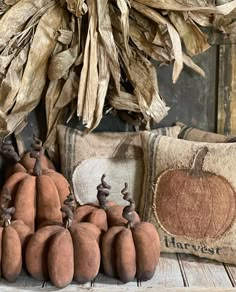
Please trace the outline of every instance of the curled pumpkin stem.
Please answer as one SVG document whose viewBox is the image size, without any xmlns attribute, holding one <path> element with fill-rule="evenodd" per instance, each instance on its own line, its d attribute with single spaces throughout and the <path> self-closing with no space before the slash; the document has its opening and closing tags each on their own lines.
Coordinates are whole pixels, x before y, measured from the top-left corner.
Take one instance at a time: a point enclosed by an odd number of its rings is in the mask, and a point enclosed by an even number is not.
<svg viewBox="0 0 236 292">
<path fill-rule="evenodd" d="M 65 228 L 69 229 L 67 228 L 71 227 L 73 219 L 73 212 L 69 206 L 64 206 L 62 207 L 61 207 L 60 211 L 65 214 L 64 222 L 65 224 Z"/>
<path fill-rule="evenodd" d="M 31 144 L 31 146 L 33 149 L 33 150 L 43 153 L 44 151 L 44 150 L 42 146 L 42 141 L 34 135 L 33 136 L 34 143 Z"/>
<path fill-rule="evenodd" d="M 123 218 L 124 218 L 128 221 L 127 226 L 129 228 L 130 228 L 134 225 L 135 215 L 135 203 L 133 199 L 128 191 L 128 185 L 126 182 L 125 185 L 124 189 L 121 190 L 122 196 L 123 194 L 123 199 L 129 202 L 129 205 L 125 207 L 124 208 L 122 214 Z"/>
<path fill-rule="evenodd" d="M 191 166 L 191 174 L 193 175 L 200 176 L 202 174 L 204 161 L 206 156 L 208 152 L 208 148 L 206 146 L 201 148 L 200 148 L 195 155 Z"/>
<path fill-rule="evenodd" d="M 63 203 L 71 208 L 72 212 L 73 211 L 78 207 L 78 203 L 76 201 L 75 196 L 70 186 L 69 187 L 69 192 L 70 192 L 68 196 L 67 197 L 67 198 Z"/>
<path fill-rule="evenodd" d="M 11 159 L 15 161 L 13 162 L 18 162 L 22 159 L 20 157 L 15 150 L 14 146 L 12 145 L 11 141 L 4 141 L 3 139 L 2 144 L 0 149 L 0 153 L 7 159 Z"/>
<path fill-rule="evenodd" d="M 97 193 L 97 198 L 99 202 L 99 206 L 103 209 L 107 209 L 107 197 L 109 196 L 111 187 L 110 185 L 106 183 L 104 179 L 106 175 L 104 173 L 101 178 L 101 185 L 100 183 L 97 187 L 98 192 Z"/>
<path fill-rule="evenodd" d="M 33 150 L 35 151 L 31 151 L 30 153 L 30 157 L 33 158 L 35 158 L 36 159 L 35 164 L 33 170 L 33 175 L 38 176 L 42 175 L 42 170 L 40 158 L 40 152 Z"/>
</svg>

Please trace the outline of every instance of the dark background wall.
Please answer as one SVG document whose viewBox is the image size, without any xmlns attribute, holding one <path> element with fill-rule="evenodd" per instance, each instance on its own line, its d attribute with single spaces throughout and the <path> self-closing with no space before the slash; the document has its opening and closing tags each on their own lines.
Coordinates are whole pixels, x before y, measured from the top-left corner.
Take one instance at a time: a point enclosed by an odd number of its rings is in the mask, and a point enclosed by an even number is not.
<svg viewBox="0 0 236 292">
<path fill-rule="evenodd" d="M 167 66 L 157 67 L 157 72 L 160 92 L 166 102 L 171 108 L 167 117 L 163 119 L 159 126 L 170 125 L 176 121 L 180 121 L 188 125 L 203 129 L 203 130 L 216 131 L 217 89 L 217 80 L 218 76 L 217 63 L 217 46 L 213 46 L 204 53 L 194 58 L 195 63 L 199 65 L 205 72 L 206 78 L 200 76 L 192 70 L 186 67 L 185 66 L 176 84 L 171 83 L 172 66 Z"/>
</svg>

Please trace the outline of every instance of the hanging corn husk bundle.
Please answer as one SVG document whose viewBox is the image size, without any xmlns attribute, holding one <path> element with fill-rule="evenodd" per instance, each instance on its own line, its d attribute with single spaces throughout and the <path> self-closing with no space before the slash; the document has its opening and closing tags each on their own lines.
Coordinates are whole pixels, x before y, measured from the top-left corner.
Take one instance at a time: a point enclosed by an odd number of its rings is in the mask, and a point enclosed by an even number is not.
<svg viewBox="0 0 236 292">
<path fill-rule="evenodd" d="M 151 119 L 158 123 L 166 116 L 169 109 L 159 94 L 156 70 L 150 59 L 166 64 L 173 63 L 173 83 L 177 81 L 185 64 L 203 77 L 205 72 L 190 58 L 208 49 L 207 35 L 201 31 L 201 26 L 214 27 L 228 33 L 234 33 L 236 29 L 235 16 L 236 0 L 217 6 L 214 1 L 196 0 L 85 0 L 0 0 L 0 136 L 5 136 L 20 132 L 27 123 L 27 115 L 34 110 L 42 99 L 45 105 L 47 129 L 47 138 L 44 146 L 51 149 L 53 155 L 56 133 L 56 125 L 70 119 L 74 115 L 80 117 L 88 132 L 96 128 L 100 122 L 104 113 L 104 103 L 109 104 L 109 110 L 114 109 L 123 113 L 129 112 L 137 116 L 140 123 L 148 125 Z"/>
</svg>

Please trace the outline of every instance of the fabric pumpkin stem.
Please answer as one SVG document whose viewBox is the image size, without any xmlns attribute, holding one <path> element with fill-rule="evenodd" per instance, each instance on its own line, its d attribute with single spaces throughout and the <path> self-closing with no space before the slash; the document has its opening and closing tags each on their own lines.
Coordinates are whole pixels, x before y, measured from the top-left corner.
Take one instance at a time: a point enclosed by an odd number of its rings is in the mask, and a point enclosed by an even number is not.
<svg viewBox="0 0 236 292">
<path fill-rule="evenodd" d="M 204 160 L 208 151 L 208 148 L 206 147 L 204 147 L 199 149 L 195 156 L 191 167 L 191 170 L 190 174 L 193 175 L 200 176 L 202 175 L 202 171 Z"/>
</svg>

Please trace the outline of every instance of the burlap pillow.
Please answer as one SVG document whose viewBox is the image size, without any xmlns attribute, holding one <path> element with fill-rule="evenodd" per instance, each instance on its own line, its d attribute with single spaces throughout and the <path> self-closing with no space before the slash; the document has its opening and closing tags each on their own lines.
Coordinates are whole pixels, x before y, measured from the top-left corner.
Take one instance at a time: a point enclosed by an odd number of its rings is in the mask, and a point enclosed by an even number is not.
<svg viewBox="0 0 236 292">
<path fill-rule="evenodd" d="M 77 199 L 80 204 L 96 201 L 96 187 L 100 182 L 100 178 L 104 172 L 106 175 L 106 180 L 112 187 L 109 199 L 121 204 L 125 204 L 120 191 L 124 187 L 124 183 L 127 182 L 129 186 L 129 190 L 133 195 L 138 207 L 143 184 L 143 154 L 141 144 L 140 134 L 135 132 L 129 133 L 114 133 L 110 132 L 96 133 L 85 135 L 81 132 L 75 129 L 63 126 L 58 126 L 58 139 L 61 162 L 61 168 L 62 172 L 72 185 Z M 177 137 L 180 127 L 175 125 L 175 127 L 163 128 L 156 130 L 156 132 Z"/>
<path fill-rule="evenodd" d="M 229 143 L 236 142 L 236 136 L 232 135 L 224 135 L 207 131 L 204 131 L 200 129 L 188 126 L 180 122 L 175 123 L 182 128 L 181 129 L 178 135 L 178 138 L 181 139 L 187 140 L 200 142 L 219 143 Z"/>
<path fill-rule="evenodd" d="M 235 161 L 236 153 L 236 144 L 214 143 L 205 143 L 188 141 L 161 136 L 145 132 L 142 135 L 142 142 L 144 153 L 145 170 L 144 189 L 140 202 L 140 213 L 143 219 L 151 222 L 157 227 L 161 240 L 162 251 L 169 252 L 187 253 L 228 263 L 236 263 L 236 221 L 235 217 L 236 209 L 236 165 Z"/>
</svg>

